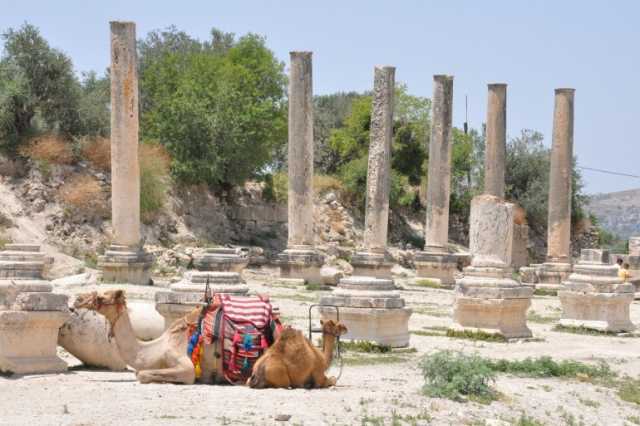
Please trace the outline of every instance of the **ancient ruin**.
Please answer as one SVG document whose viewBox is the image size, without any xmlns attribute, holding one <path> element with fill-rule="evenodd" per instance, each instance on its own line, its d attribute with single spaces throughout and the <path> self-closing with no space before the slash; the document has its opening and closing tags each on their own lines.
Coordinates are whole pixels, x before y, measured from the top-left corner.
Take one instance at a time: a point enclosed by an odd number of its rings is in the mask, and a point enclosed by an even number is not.
<svg viewBox="0 0 640 426">
<path fill-rule="evenodd" d="M 536 288 L 554 291 L 562 289 L 562 283 L 572 271 L 571 246 L 571 194 L 573 159 L 574 96 L 575 89 L 564 88 L 555 90 L 555 99 L 551 157 L 549 184 L 547 257 L 546 262 L 536 267 L 535 272 L 537 279 Z"/>
<path fill-rule="evenodd" d="M 533 289 L 522 285 L 512 278 L 513 271 L 512 264 L 515 223 L 515 205 L 504 201 L 504 175 L 506 143 L 506 84 L 490 84 L 487 117 L 487 138 L 485 158 L 485 194 L 473 198 L 471 205 L 470 228 L 470 249 L 472 256 L 471 266 L 464 269 L 464 276 L 456 281 L 456 296 L 453 315 L 454 329 L 488 332 L 510 338 L 530 337 L 531 333 L 526 323 L 526 312 L 530 305 Z"/>
<path fill-rule="evenodd" d="M 580 327 L 607 332 L 618 332 L 635 330 L 635 326 L 631 323 L 629 309 L 634 297 L 634 286 L 630 283 L 625 283 L 618 275 L 618 267 L 609 263 L 609 254 L 608 250 L 582 249 L 579 262 L 573 268 L 573 272 L 563 283 L 563 289 L 558 294 L 562 307 L 562 316 L 560 320 L 560 325 L 570 327 Z"/>
<path fill-rule="evenodd" d="M 286 278 L 301 279 L 306 282 L 322 283 L 320 269 L 323 263 L 323 257 L 314 249 L 313 188 L 314 164 L 312 72 L 312 52 L 290 52 L 289 104 L 288 175 L 288 236 L 287 249 L 278 255 L 281 277 Z"/>
<path fill-rule="evenodd" d="M 408 322 L 413 310 L 405 306 L 405 300 L 400 295 L 393 280 L 370 277 L 356 276 L 341 279 L 336 289 L 330 294 L 322 296 L 320 300 L 320 305 L 331 305 L 339 307 L 340 322 L 346 325 L 348 330 L 344 337 L 346 339 L 368 341 L 393 347 L 403 347 L 408 346 L 410 337 L 408 327 Z M 323 320 L 336 319 L 336 310 L 327 306 L 320 309 Z"/>
<path fill-rule="evenodd" d="M 150 283 L 150 272 L 153 259 L 151 255 L 143 251 L 140 227 L 140 175 L 138 157 L 138 103 L 138 84 L 136 51 L 135 22 L 111 22 L 111 175 L 113 242 L 99 259 L 103 282 L 125 283 L 145 285 Z"/>
<path fill-rule="evenodd" d="M 371 119 L 366 202 L 366 208 L 363 250 L 356 252 L 351 259 L 351 263 L 354 269 L 354 275 L 369 276 L 380 278 L 391 278 L 391 270 L 392 264 L 386 251 L 389 215 L 389 199 L 391 164 L 391 148 L 393 132 L 393 115 L 395 76 L 395 68 L 388 66 L 375 68 L 374 75 L 374 88 L 373 105 Z"/>
<path fill-rule="evenodd" d="M 242 254 L 240 250 L 236 248 L 217 247 L 203 249 L 203 251 L 195 254 L 193 260 L 194 267 L 200 271 L 209 271 L 232 272 L 239 273 L 247 266 L 249 259 Z"/>
<path fill-rule="evenodd" d="M 454 275 L 457 271 L 457 265 L 456 258 L 449 253 L 448 246 L 449 209 L 451 174 L 452 116 L 453 100 L 453 77 L 445 75 L 434 75 L 433 80 L 432 121 L 431 136 L 429 146 L 428 181 L 424 252 L 417 253 L 415 259 L 416 272 L 418 277 L 435 281 L 444 286 L 452 286 L 455 282 Z"/>
<path fill-rule="evenodd" d="M 4 250 L 0 252 L 0 372 L 20 374 L 47 373 L 55 373 L 67 370 L 67 364 L 57 356 L 58 330 L 69 316 L 66 295 L 52 293 L 52 285 L 43 278 L 43 271 L 48 260 L 40 250 L 40 246 L 35 244 L 7 244 Z"/>
</svg>

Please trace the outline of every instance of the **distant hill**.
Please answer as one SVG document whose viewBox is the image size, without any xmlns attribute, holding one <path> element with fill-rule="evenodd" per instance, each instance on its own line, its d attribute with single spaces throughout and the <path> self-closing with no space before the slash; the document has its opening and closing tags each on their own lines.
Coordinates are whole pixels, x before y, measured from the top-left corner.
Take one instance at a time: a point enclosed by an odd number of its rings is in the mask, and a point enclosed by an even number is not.
<svg viewBox="0 0 640 426">
<path fill-rule="evenodd" d="M 621 238 L 626 239 L 632 236 L 636 236 L 640 235 L 640 189 L 600 194 L 590 196 L 588 206 L 588 211 L 598 218 L 602 227 Z"/>
</svg>

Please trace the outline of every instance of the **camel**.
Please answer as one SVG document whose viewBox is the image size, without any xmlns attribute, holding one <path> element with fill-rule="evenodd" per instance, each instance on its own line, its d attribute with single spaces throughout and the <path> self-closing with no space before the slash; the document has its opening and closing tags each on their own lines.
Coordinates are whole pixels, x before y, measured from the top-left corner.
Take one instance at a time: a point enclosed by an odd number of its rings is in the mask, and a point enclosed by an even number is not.
<svg viewBox="0 0 640 426">
<path fill-rule="evenodd" d="M 125 362 L 136 371 L 136 378 L 141 383 L 167 383 L 192 384 L 196 382 L 195 370 L 192 362 L 187 353 L 188 341 L 188 329 L 197 323 L 199 319 L 201 308 L 196 308 L 184 317 L 175 321 L 159 338 L 146 342 L 140 341 L 135 337 L 127 310 L 124 290 L 112 290 L 100 295 L 95 292 L 78 295 L 73 307 L 77 309 L 83 308 L 96 311 L 106 318 L 111 327 L 109 335 L 115 339 L 120 355 Z M 214 356 L 215 351 L 214 344 L 208 345 L 204 344 L 201 364 L 202 374 L 198 379 L 199 383 L 216 383 L 216 371 L 218 371 L 218 358 Z"/>
<path fill-rule="evenodd" d="M 346 333 L 348 329 L 341 323 L 330 320 L 321 322 L 323 337 L 323 352 L 314 346 L 303 336 L 302 332 L 289 327 L 285 328 L 274 343 L 254 365 L 252 376 L 248 379 L 247 384 L 253 388 L 299 388 L 303 387 L 312 388 L 326 388 L 336 384 L 336 377 L 326 377 L 325 373 L 332 361 L 334 348 L 337 337 Z"/>
</svg>

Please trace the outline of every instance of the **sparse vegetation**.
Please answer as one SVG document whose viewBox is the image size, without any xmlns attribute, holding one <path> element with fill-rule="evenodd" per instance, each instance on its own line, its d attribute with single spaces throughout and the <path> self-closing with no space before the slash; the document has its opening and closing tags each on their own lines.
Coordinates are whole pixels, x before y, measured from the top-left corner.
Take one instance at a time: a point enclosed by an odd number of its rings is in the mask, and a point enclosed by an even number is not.
<svg viewBox="0 0 640 426">
<path fill-rule="evenodd" d="M 72 164 L 75 160 L 70 142 L 60 135 L 52 133 L 46 133 L 29 140 L 25 145 L 21 146 L 19 150 L 20 154 L 31 159 L 38 164 L 52 164 L 67 165 Z"/>
<path fill-rule="evenodd" d="M 92 166 L 100 170 L 107 172 L 111 170 L 111 160 L 110 141 L 108 138 L 100 137 L 87 137 L 79 140 L 80 152 L 82 158 L 90 162 Z"/>
<path fill-rule="evenodd" d="M 634 379 L 626 377 L 622 381 L 619 386 L 618 391 L 618 395 L 622 400 L 640 405 L 640 379 Z"/>
<path fill-rule="evenodd" d="M 387 345 L 380 345 L 373 342 L 367 341 L 347 341 L 345 342 L 341 342 L 341 348 L 346 351 L 352 352 L 371 353 L 386 353 L 391 352 L 391 347 Z"/>
<path fill-rule="evenodd" d="M 448 329 L 446 333 L 447 338 L 448 337 L 466 339 L 493 342 L 505 342 L 508 340 L 506 338 L 499 334 L 488 333 L 480 330 L 475 331 L 467 330 L 458 330 Z"/>
<path fill-rule="evenodd" d="M 313 182 L 313 187 L 316 194 L 322 194 L 329 191 L 335 191 L 339 193 L 344 190 L 343 184 L 339 179 L 334 176 L 326 175 L 314 175 Z"/>
<path fill-rule="evenodd" d="M 413 284 L 417 286 L 422 287 L 438 289 L 444 289 L 447 287 L 443 287 L 439 281 L 428 279 L 416 279 Z"/>
<path fill-rule="evenodd" d="M 140 205 L 141 219 L 144 223 L 148 224 L 152 222 L 163 207 L 165 203 L 169 186 L 168 179 L 170 163 L 170 158 L 166 150 L 161 145 L 149 143 L 144 143 L 140 145 L 140 153 L 139 157 L 140 167 Z"/>
<path fill-rule="evenodd" d="M 59 195 L 65 207 L 65 214 L 70 218 L 76 221 L 81 220 L 91 220 L 108 216 L 108 207 L 105 194 L 97 180 L 91 176 L 82 174 L 74 176 L 63 184 L 59 191 Z"/>
<path fill-rule="evenodd" d="M 576 327 L 557 325 L 553 328 L 553 331 L 570 333 L 577 334 L 589 335 L 594 336 L 616 336 L 621 333 L 606 331 L 601 331 L 595 330 L 580 326 L 581 327 Z M 635 336 L 635 335 L 625 333 L 625 336 L 628 337 Z"/>
<path fill-rule="evenodd" d="M 536 296 L 557 296 L 557 292 L 556 290 L 552 290 L 540 288 L 536 288 L 533 294 Z"/>
</svg>

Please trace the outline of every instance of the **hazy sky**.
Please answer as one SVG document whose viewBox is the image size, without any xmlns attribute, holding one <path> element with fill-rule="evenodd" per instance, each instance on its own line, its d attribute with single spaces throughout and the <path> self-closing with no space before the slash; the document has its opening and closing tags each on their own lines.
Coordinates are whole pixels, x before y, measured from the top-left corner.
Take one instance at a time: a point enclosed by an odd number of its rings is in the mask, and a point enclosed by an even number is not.
<svg viewBox="0 0 640 426">
<path fill-rule="evenodd" d="M 508 82 L 508 135 L 517 136 L 522 128 L 537 129 L 545 135 L 545 143 L 550 144 L 554 87 L 575 87 L 575 151 L 580 165 L 639 175 L 640 141 L 633 126 L 640 118 L 640 1 L 626 1 L 393 1 L 215 1 L 119 0 L 99 1 L 77 0 L 0 0 L 0 29 L 19 26 L 26 21 L 39 27 L 48 41 L 70 55 L 78 71 L 95 70 L 104 71 L 109 61 L 109 20 L 132 20 L 136 22 L 139 39 L 151 30 L 173 25 L 198 38 L 207 38 L 211 27 L 238 34 L 253 32 L 266 36 L 268 46 L 287 64 L 290 50 L 310 50 L 314 52 L 314 93 L 371 89 L 374 64 L 397 66 L 396 80 L 407 83 L 411 93 L 431 97 L 432 74 L 454 74 L 454 125 L 461 127 L 465 117 L 465 94 L 469 99 L 469 122 L 472 127 L 480 127 L 486 116 L 486 83 Z M 640 180 L 584 171 L 587 193 L 606 192 L 640 187 Z"/>
</svg>

